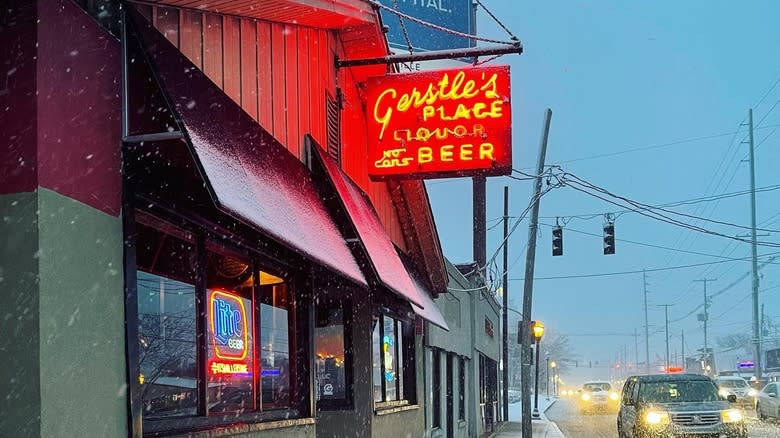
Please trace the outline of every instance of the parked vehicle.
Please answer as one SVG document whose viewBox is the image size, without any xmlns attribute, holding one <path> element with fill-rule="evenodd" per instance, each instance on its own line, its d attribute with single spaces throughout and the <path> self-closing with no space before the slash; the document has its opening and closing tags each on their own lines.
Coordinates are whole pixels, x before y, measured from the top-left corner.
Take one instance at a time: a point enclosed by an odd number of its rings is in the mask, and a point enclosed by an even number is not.
<svg viewBox="0 0 780 438">
<path fill-rule="evenodd" d="M 766 385 L 756 396 L 756 412 L 759 419 L 764 420 L 771 418 L 780 419 L 780 383 L 776 382 L 773 382 Z"/>
<path fill-rule="evenodd" d="M 621 406 L 617 418 L 617 429 L 619 438 L 664 438 L 672 436 L 715 436 L 733 438 L 747 438 L 747 428 L 742 410 L 733 407 L 732 403 L 736 403 L 736 395 L 730 394 L 726 399 L 718 394 L 718 387 L 712 379 L 706 376 L 693 374 L 662 374 L 635 376 L 628 379 L 623 389 Z"/>
</svg>

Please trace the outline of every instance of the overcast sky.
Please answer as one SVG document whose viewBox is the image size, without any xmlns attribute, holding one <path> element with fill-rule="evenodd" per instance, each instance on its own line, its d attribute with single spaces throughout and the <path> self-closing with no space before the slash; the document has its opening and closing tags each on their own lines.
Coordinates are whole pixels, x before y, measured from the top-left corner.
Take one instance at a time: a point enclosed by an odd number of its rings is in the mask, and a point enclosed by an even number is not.
<svg viewBox="0 0 780 438">
<path fill-rule="evenodd" d="M 497 62 L 509 64 L 512 70 L 513 160 L 516 169 L 531 173 L 536 162 L 544 110 L 549 107 L 553 112 L 547 161 L 612 192 L 644 203 L 657 204 L 747 190 L 750 186 L 744 125 L 749 107 L 754 106 L 757 188 L 780 184 L 779 166 L 780 85 L 767 92 L 780 77 L 780 1 L 724 2 L 554 1 L 483 0 L 524 44 L 524 54 L 501 57 Z M 669 310 L 672 354 L 679 351 L 682 330 L 689 351 L 703 346 L 703 332 L 694 310 L 703 300 L 701 278 L 718 278 L 707 286 L 710 294 L 718 293 L 710 309 L 710 343 L 729 333 L 750 333 L 751 325 L 750 276 L 750 262 L 727 259 L 749 257 L 751 245 L 691 231 L 632 213 L 619 215 L 615 223 L 617 254 L 602 256 L 602 214 L 621 209 L 568 187 L 554 189 L 541 200 L 536 278 L 614 273 L 718 262 L 712 265 L 648 272 L 651 360 L 664 354 L 663 309 L 658 304 L 674 304 Z M 624 344 L 634 356 L 634 330 L 643 333 L 642 273 L 535 281 L 533 317 L 571 338 L 581 359 L 613 361 Z M 472 260 L 471 183 L 469 179 L 430 180 L 426 183 L 445 255 L 455 263 Z M 487 208 L 488 230 L 488 258 L 497 250 L 501 240 L 504 184 L 510 187 L 510 216 L 519 216 L 530 200 L 532 182 L 497 177 L 488 179 Z M 749 196 L 673 207 L 676 211 L 745 226 L 750 224 Z M 512 306 L 520 309 L 528 225 L 525 219 L 509 239 L 510 280 L 509 293 Z M 761 288 L 767 315 L 780 324 L 780 258 L 762 268 Z M 757 219 L 763 228 L 780 229 L 780 190 L 770 190 L 757 194 Z M 551 257 L 551 223 L 565 223 L 563 257 Z M 506 39 L 506 34 L 482 11 L 478 17 L 478 35 Z M 679 219 L 731 237 L 747 230 L 684 218 Z M 759 246 L 758 255 L 777 252 L 780 248 Z M 758 239 L 780 243 L 780 232 Z M 570 217 L 593 213 L 591 220 Z M 645 345 L 640 337 L 641 360 Z M 726 361 L 737 360 L 733 351 Z M 495 263 L 501 268 L 500 252 Z"/>
</svg>

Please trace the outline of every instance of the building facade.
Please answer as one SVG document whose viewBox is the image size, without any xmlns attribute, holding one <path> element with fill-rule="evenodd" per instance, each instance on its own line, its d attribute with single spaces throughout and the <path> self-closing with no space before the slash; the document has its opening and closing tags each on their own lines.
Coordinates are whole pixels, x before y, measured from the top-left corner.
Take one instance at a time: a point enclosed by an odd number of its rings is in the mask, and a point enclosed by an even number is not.
<svg viewBox="0 0 780 438">
<path fill-rule="evenodd" d="M 0 59 L 6 68 L 0 135 L 5 145 L 0 156 L 1 266 L 0 306 L 15 317 L 0 321 L 0 347 L 10 362 L 0 377 L 0 436 L 100 436 L 417 437 L 425 434 L 423 329 L 426 319 L 447 327 L 432 299 L 446 292 L 448 277 L 424 186 L 420 181 L 371 183 L 366 172 L 365 114 L 360 85 L 367 77 L 388 73 L 386 65 L 337 69 L 334 60 L 384 55 L 388 51 L 377 12 L 363 1 L 339 0 L 321 3 L 300 0 L 115 2 L 105 1 L 11 1 L 0 13 Z"/>
<path fill-rule="evenodd" d="M 498 372 L 501 344 L 501 336 L 499 332 L 501 309 L 494 296 L 489 293 L 475 272 L 476 265 L 470 264 L 457 267 L 445 259 L 449 278 L 448 292 L 434 299 L 447 325 L 447 330 L 433 324 L 426 324 L 425 341 L 425 390 L 426 437 L 461 438 L 485 436 L 495 431 L 495 426 L 500 419 L 501 405 Z"/>
</svg>

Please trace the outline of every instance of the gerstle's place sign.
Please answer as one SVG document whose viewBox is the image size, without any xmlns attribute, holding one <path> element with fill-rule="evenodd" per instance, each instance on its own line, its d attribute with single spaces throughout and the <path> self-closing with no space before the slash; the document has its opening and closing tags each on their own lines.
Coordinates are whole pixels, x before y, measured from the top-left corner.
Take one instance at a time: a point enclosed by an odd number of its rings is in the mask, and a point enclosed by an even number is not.
<svg viewBox="0 0 780 438">
<path fill-rule="evenodd" d="M 480 175 L 484 176 L 509 175 L 512 169 L 510 83 L 508 66 L 489 66 L 485 67 L 470 67 L 390 75 L 369 78 L 366 84 L 368 139 L 368 173 L 371 178 L 377 180 L 389 178 L 436 178 Z"/>
</svg>

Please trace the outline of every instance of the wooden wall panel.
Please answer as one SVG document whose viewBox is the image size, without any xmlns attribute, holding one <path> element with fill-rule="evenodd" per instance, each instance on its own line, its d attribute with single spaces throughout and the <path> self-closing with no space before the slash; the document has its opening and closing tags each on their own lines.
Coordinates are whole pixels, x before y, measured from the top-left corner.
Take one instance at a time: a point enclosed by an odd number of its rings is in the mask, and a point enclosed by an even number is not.
<svg viewBox="0 0 780 438">
<path fill-rule="evenodd" d="M 240 76 L 241 90 L 241 107 L 253 118 L 257 121 L 258 111 L 257 76 L 257 38 L 256 25 L 253 20 L 245 19 L 241 19 L 240 24 L 240 48 L 241 70 Z"/>
<path fill-rule="evenodd" d="M 160 7 L 156 7 L 155 21 L 154 24 L 157 29 L 173 44 L 177 47 L 179 47 L 179 10 L 174 8 Z"/>
<path fill-rule="evenodd" d="M 202 56 L 203 44 L 202 46 L 203 36 L 202 13 L 188 10 L 180 10 L 180 30 L 179 28 L 180 39 L 179 50 L 186 56 L 197 66 L 202 70 L 203 69 Z"/>
<path fill-rule="evenodd" d="M 298 32 L 298 83 L 299 97 L 298 101 L 299 127 L 299 142 L 302 141 L 303 136 L 311 133 L 311 118 L 313 113 L 310 101 L 310 92 L 313 85 L 311 80 L 310 69 L 309 46 L 309 33 L 307 29 L 299 28 Z"/>
<path fill-rule="evenodd" d="M 298 44 L 298 33 L 295 26 L 285 25 L 285 43 L 286 57 L 285 61 L 286 103 L 284 110 L 287 120 L 287 141 L 286 146 L 295 156 L 300 156 L 299 115 L 300 109 L 298 105 L 298 58 L 297 53 L 299 49 Z"/>
<path fill-rule="evenodd" d="M 324 93 L 321 84 L 321 69 L 319 63 L 320 58 L 319 49 L 319 34 L 317 30 L 312 29 L 308 29 L 309 55 L 310 65 L 309 69 L 311 89 L 309 93 L 310 97 L 311 114 L 310 121 L 312 134 L 319 144 L 325 145 L 325 140 L 322 134 L 324 123 Z"/>
<path fill-rule="evenodd" d="M 203 69 L 206 75 L 221 88 L 224 88 L 223 71 L 223 51 L 222 46 L 223 32 L 222 17 L 214 14 L 203 14 Z"/>
<path fill-rule="evenodd" d="M 259 109 L 258 120 L 260 124 L 270 130 L 273 125 L 273 113 L 274 99 L 272 79 L 272 68 L 271 33 L 271 24 L 266 22 L 257 22 L 257 52 L 258 70 L 257 74 L 258 78 L 258 107 Z"/>
<path fill-rule="evenodd" d="M 241 100 L 241 86 L 240 73 L 241 69 L 240 52 L 240 36 L 239 19 L 232 17 L 224 16 L 223 21 L 223 89 L 227 95 L 231 97 L 236 102 L 240 104 Z"/>
<path fill-rule="evenodd" d="M 287 122 L 285 110 L 286 100 L 286 81 L 285 60 L 286 56 L 284 32 L 284 25 L 272 23 L 271 43 L 272 63 L 273 117 L 273 133 L 274 137 L 284 144 L 287 144 Z"/>
<path fill-rule="evenodd" d="M 146 5 L 137 5 L 139 4 L 135 5 L 134 6 L 139 13 L 150 22 L 153 22 L 153 10 L 152 6 Z"/>
</svg>

